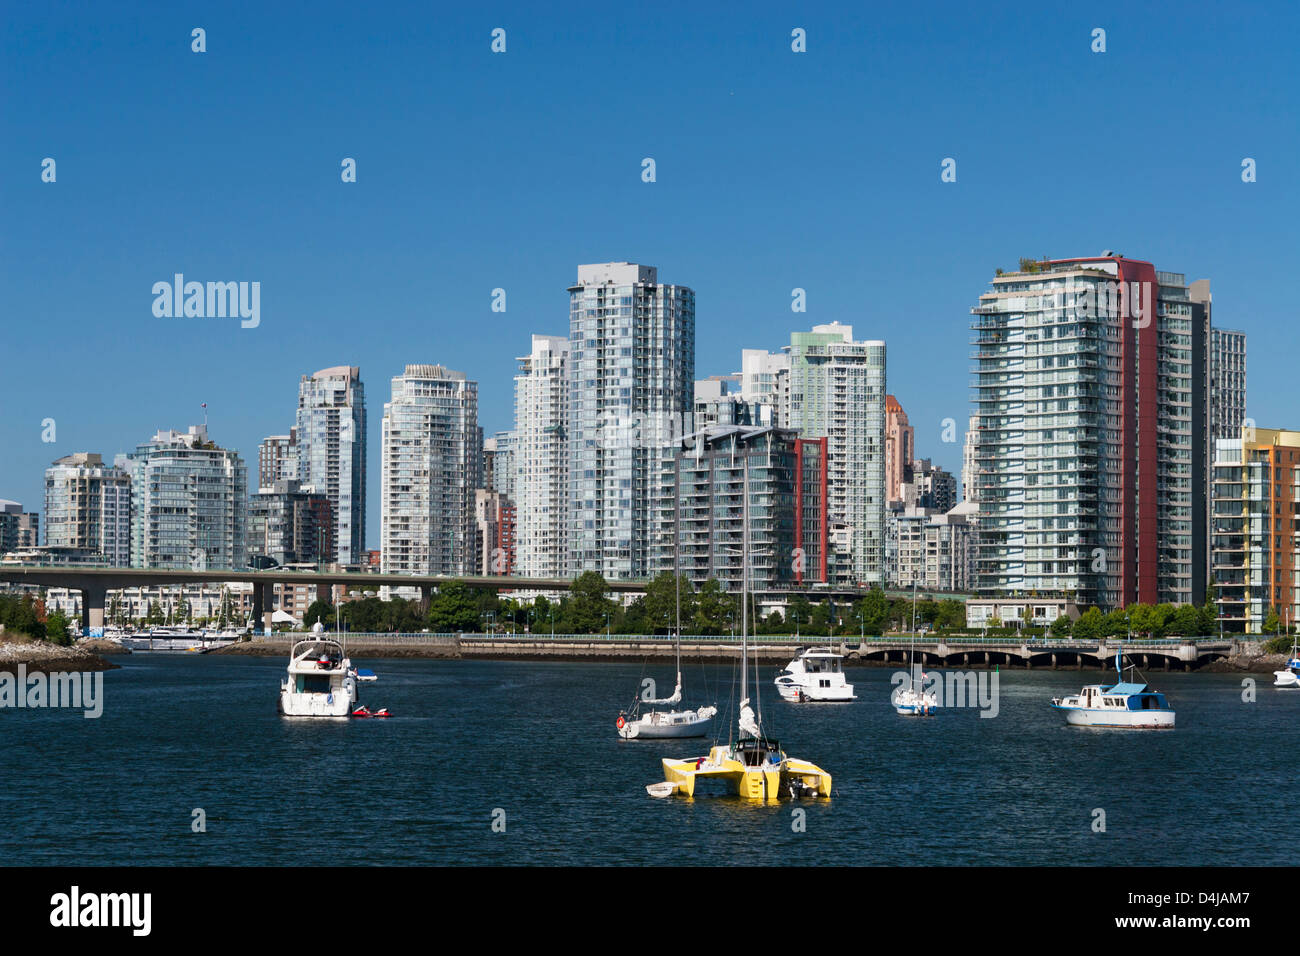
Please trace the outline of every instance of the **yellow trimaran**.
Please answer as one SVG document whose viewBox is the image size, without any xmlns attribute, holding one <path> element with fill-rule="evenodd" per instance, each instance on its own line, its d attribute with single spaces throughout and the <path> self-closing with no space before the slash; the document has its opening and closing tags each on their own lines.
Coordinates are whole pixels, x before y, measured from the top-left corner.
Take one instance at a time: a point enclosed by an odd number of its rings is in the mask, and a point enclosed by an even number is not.
<svg viewBox="0 0 1300 956">
<path fill-rule="evenodd" d="M 706 756 L 685 759 L 662 758 L 665 781 L 647 786 L 647 792 L 656 797 L 679 796 L 693 797 L 700 779 L 721 781 L 741 799 L 760 801 L 777 800 L 784 794 L 794 797 L 831 797 L 831 774 L 811 762 L 787 756 L 776 741 L 765 737 L 760 719 L 749 705 L 747 674 L 749 515 L 748 455 L 744 454 L 742 525 L 742 639 L 740 709 L 737 738 L 711 748 Z"/>
</svg>

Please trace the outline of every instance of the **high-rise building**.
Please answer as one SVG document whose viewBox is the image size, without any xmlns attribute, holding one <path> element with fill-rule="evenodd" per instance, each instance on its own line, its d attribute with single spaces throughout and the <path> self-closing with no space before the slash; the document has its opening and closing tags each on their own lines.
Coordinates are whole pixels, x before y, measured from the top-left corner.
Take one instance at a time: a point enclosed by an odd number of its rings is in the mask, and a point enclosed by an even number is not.
<svg viewBox="0 0 1300 956">
<path fill-rule="evenodd" d="M 710 425 L 773 425 L 775 406 L 769 403 L 747 401 L 741 393 L 737 377 L 727 376 L 717 376 L 695 382 L 692 422 L 696 431 Z"/>
<path fill-rule="evenodd" d="M 965 591 L 969 586 L 973 529 L 969 520 L 975 506 L 966 502 L 947 510 L 908 504 L 899 499 L 888 503 L 887 522 L 888 583 L 905 588 L 915 585 L 921 588 Z"/>
<path fill-rule="evenodd" d="M 412 364 L 392 380 L 392 399 L 385 405 L 382 425 L 381 538 L 382 568 L 383 572 L 434 575 L 467 575 L 474 566 L 473 491 L 482 485 L 482 456 L 477 419 L 477 383 L 467 380 L 464 373 L 451 371 L 439 365 Z"/>
<path fill-rule="evenodd" d="M 24 512 L 21 503 L 0 499 L 0 555 L 21 549 L 35 548 L 40 544 L 39 527 L 39 513 L 34 512 L 30 513 Z"/>
<path fill-rule="evenodd" d="M 364 561 L 366 508 L 366 414 L 363 384 L 356 366 L 336 366 L 303 376 L 300 382 L 296 427 L 294 433 L 297 445 L 297 478 L 303 485 L 325 494 L 335 514 L 338 563 L 356 566 Z"/>
<path fill-rule="evenodd" d="M 886 431 L 885 456 L 886 501 L 891 502 L 900 499 L 900 486 L 911 479 L 911 464 L 915 454 L 914 431 L 901 405 L 893 395 L 886 395 L 886 409 L 885 413 Z"/>
<path fill-rule="evenodd" d="M 1215 600 L 1223 630 L 1238 633 L 1263 633 L 1271 612 L 1284 629 L 1300 620 L 1300 536 L 1296 535 L 1300 510 L 1300 431 L 1244 427 L 1236 439 L 1218 439 L 1214 463 L 1213 530 L 1213 567 Z"/>
<path fill-rule="evenodd" d="M 514 484 L 517 520 L 516 535 L 516 558 L 519 575 L 527 577 L 554 578 L 565 576 L 568 558 L 569 452 L 567 433 L 569 418 L 569 338 L 560 336 L 532 335 L 530 354 L 518 357 L 518 373 L 515 377 Z"/>
<path fill-rule="evenodd" d="M 272 562 L 276 565 L 333 563 L 335 559 L 337 526 L 329 500 L 324 493 L 303 488 L 299 481 L 281 478 L 250 496 L 248 527 L 248 546 L 251 566 Z"/>
<path fill-rule="evenodd" d="M 569 534 L 569 571 L 575 575 L 593 569 L 608 579 L 645 578 L 650 568 L 651 507 L 661 463 L 674 453 L 675 442 L 690 430 L 694 378 L 695 294 L 688 287 L 659 283 L 656 268 L 626 262 L 580 265 L 576 284 L 570 287 Z"/>
<path fill-rule="evenodd" d="M 770 420 L 773 425 L 780 427 L 791 427 L 788 421 L 790 400 L 790 355 L 786 353 L 772 353 L 757 349 L 743 349 L 740 397 L 752 405 L 762 405 L 771 407 Z"/>
<path fill-rule="evenodd" d="M 1238 438 L 1246 417 L 1246 332 L 1211 328 L 1211 439 Z"/>
<path fill-rule="evenodd" d="M 516 509 L 511 500 L 501 493 L 481 487 L 474 492 L 475 547 L 475 574 L 507 577 L 516 574 Z"/>
<path fill-rule="evenodd" d="M 847 578 L 831 582 L 838 585 L 882 584 L 884 556 L 886 349 L 884 341 L 854 341 L 852 326 L 833 324 L 815 326 L 811 332 L 796 332 L 791 335 L 790 412 L 788 425 L 807 438 L 826 436 L 829 474 L 828 507 L 831 519 L 844 522 L 850 544 L 846 562 Z"/>
<path fill-rule="evenodd" d="M 956 477 L 941 467 L 934 465 L 930 459 L 915 459 L 906 470 L 909 478 L 899 486 L 899 495 L 897 499 L 906 507 L 922 508 L 946 513 L 958 504 Z"/>
<path fill-rule="evenodd" d="M 962 501 L 972 502 L 976 500 L 977 447 L 978 416 L 971 416 L 968 425 L 963 444 L 963 461 L 961 478 L 962 482 Z"/>
<path fill-rule="evenodd" d="M 515 492 L 516 473 L 515 452 L 515 433 L 511 431 L 499 431 L 491 437 L 483 439 L 483 480 L 485 488 L 498 492 L 513 500 Z"/>
<path fill-rule="evenodd" d="M 47 546 L 82 549 L 98 553 L 105 565 L 122 567 L 129 566 L 131 533 L 130 516 L 131 490 L 130 478 L 124 470 L 111 465 L 104 465 L 101 455 L 83 452 L 65 456 L 55 461 L 45 472 L 45 532 Z"/>
<path fill-rule="evenodd" d="M 826 581 L 829 542 L 826 503 L 827 460 L 825 439 L 800 439 L 794 431 L 769 427 L 711 426 L 685 437 L 674 457 L 662 463 L 656 498 L 652 573 L 679 572 L 699 587 L 712 576 L 729 591 L 740 591 L 745 465 L 748 459 L 750 539 L 749 584 L 756 590 Z"/>
<path fill-rule="evenodd" d="M 219 570 L 246 568 L 247 471 L 238 452 L 220 448 L 209 438 L 206 425 L 190 426 L 187 433 L 164 429 L 130 454 L 116 456 L 115 465 L 131 477 L 131 566 L 139 568 Z"/>
<path fill-rule="evenodd" d="M 278 481 L 298 479 L 298 450 L 296 444 L 296 427 L 287 435 L 274 435 L 264 438 L 259 445 L 258 456 L 258 488 L 268 488 Z"/>
<path fill-rule="evenodd" d="M 1024 263 L 1023 271 L 997 275 L 973 312 L 975 392 L 974 500 L 979 502 L 976 589 L 987 595 L 1074 592 L 1080 604 L 1114 608 L 1132 603 L 1195 602 L 1204 596 L 1205 475 L 1204 446 L 1208 328 L 1182 274 L 1157 272 L 1152 265 L 1108 252 L 1099 257 Z"/>
</svg>

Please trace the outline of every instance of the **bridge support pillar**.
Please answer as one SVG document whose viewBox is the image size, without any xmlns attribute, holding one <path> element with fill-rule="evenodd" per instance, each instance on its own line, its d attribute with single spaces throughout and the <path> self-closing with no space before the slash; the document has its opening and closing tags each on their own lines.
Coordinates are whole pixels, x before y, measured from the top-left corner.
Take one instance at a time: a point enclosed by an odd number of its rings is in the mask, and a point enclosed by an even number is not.
<svg viewBox="0 0 1300 956">
<path fill-rule="evenodd" d="M 273 616 L 274 612 L 273 604 L 275 603 L 273 599 L 275 585 L 273 584 L 268 586 L 268 590 L 265 597 L 271 600 L 264 600 L 263 619 L 263 633 L 268 634 L 272 633 L 274 622 Z M 281 584 L 282 607 L 283 605 L 283 597 L 290 585 Z"/>
<path fill-rule="evenodd" d="M 986 666 L 991 663 L 991 659 L 990 652 L 986 651 L 984 653 L 984 662 Z"/>
<path fill-rule="evenodd" d="M 83 637 L 89 635 L 91 629 L 104 627 L 106 588 L 100 585 L 89 584 L 81 587 L 81 633 Z"/>
<path fill-rule="evenodd" d="M 266 599 L 266 583 L 254 581 L 253 586 L 252 600 L 253 604 L 252 613 L 252 618 L 255 628 L 262 626 L 262 622 L 264 617 L 267 604 Z"/>
<path fill-rule="evenodd" d="M 327 603 L 332 603 L 332 585 L 319 582 L 316 586 L 315 600 Z"/>
<path fill-rule="evenodd" d="M 1058 669 L 1057 664 L 1057 657 L 1056 653 L 1052 653 L 1050 659 L 1051 668 L 1054 670 Z"/>
<path fill-rule="evenodd" d="M 963 666 L 969 665 L 969 659 L 970 657 L 969 653 L 963 653 Z"/>
<path fill-rule="evenodd" d="M 433 587 L 430 585 L 420 585 L 420 598 L 421 606 L 426 612 L 430 606 L 433 594 Z"/>
<path fill-rule="evenodd" d="M 1164 663 L 1163 670 L 1167 673 L 1170 669 L 1169 663 L 1169 659 L 1167 656 L 1164 659 Z"/>
</svg>

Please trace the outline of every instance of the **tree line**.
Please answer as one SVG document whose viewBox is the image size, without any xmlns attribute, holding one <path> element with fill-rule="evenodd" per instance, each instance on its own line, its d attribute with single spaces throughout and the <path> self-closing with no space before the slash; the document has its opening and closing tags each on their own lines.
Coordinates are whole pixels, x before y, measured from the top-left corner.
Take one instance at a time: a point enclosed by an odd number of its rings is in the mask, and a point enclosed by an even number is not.
<svg viewBox="0 0 1300 956">
<path fill-rule="evenodd" d="M 73 643 L 73 637 L 70 631 L 73 621 L 60 610 L 47 614 L 43 599 L 30 593 L 19 594 L 0 594 L 0 625 L 4 625 L 5 633 L 21 634 L 37 640 L 47 640 L 58 645 L 67 646 Z"/>
</svg>

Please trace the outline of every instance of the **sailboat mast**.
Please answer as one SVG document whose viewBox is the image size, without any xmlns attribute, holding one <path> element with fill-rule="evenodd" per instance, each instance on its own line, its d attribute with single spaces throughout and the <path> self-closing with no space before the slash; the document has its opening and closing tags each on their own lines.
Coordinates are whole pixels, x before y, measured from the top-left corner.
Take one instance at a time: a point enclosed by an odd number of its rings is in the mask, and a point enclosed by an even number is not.
<svg viewBox="0 0 1300 956">
<path fill-rule="evenodd" d="M 741 700 L 748 698 L 747 684 L 747 604 L 746 600 L 749 539 L 748 498 L 748 455 L 743 455 L 742 503 L 742 582 L 742 635 Z"/>
<path fill-rule="evenodd" d="M 678 559 L 680 544 L 680 534 L 674 534 L 677 539 L 674 548 L 674 569 L 676 610 L 675 639 L 675 650 L 677 677 L 680 685 L 680 672 L 681 668 L 680 657 L 680 575 Z M 679 526 L 679 522 L 673 522 L 676 530 Z M 678 501 L 678 509 L 680 509 L 680 495 Z"/>
</svg>

